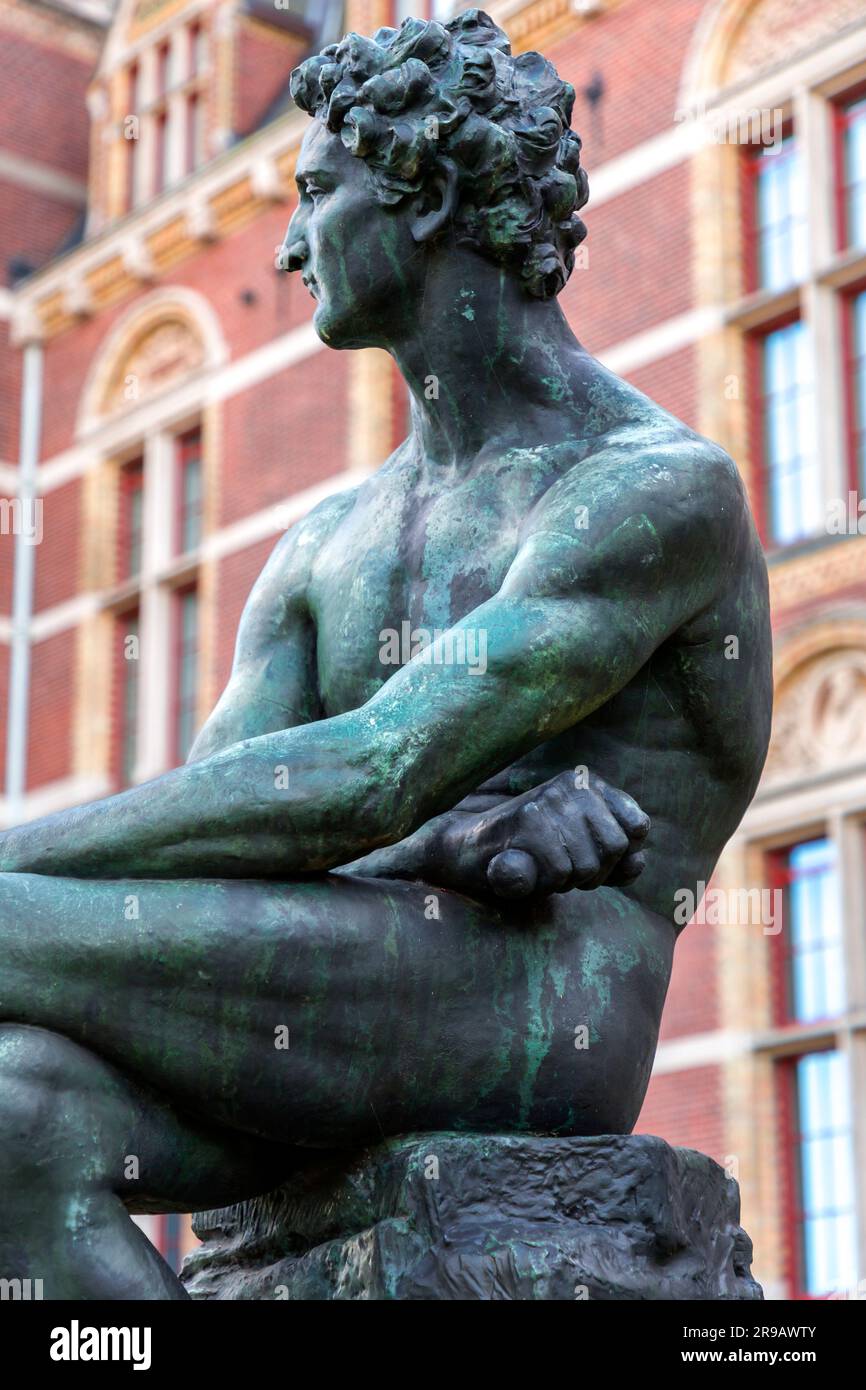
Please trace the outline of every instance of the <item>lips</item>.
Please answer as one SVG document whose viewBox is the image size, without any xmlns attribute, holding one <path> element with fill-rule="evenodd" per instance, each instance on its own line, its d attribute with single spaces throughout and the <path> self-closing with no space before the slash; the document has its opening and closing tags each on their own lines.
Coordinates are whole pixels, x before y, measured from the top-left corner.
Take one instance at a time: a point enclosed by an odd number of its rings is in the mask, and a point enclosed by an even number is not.
<svg viewBox="0 0 866 1390">
<path fill-rule="evenodd" d="M 311 295 L 318 301 L 320 297 L 318 283 L 312 274 L 302 275 L 303 283 Z"/>
</svg>

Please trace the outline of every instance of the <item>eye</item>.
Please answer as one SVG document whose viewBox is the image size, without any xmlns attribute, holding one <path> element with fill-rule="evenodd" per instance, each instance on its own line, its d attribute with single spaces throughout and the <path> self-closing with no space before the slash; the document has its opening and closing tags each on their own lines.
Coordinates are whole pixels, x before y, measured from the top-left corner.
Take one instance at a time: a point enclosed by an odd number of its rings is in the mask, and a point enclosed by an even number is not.
<svg viewBox="0 0 866 1390">
<path fill-rule="evenodd" d="M 304 190 L 305 195 L 315 204 L 321 197 L 325 196 L 326 191 L 316 184 L 307 180 Z"/>
</svg>

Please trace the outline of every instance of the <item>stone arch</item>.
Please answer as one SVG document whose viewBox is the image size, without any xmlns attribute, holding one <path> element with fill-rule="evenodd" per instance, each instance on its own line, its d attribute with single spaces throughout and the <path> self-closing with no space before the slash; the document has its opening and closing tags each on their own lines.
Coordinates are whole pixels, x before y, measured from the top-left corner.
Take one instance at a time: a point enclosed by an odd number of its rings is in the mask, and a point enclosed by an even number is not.
<svg viewBox="0 0 866 1390">
<path fill-rule="evenodd" d="M 683 68 L 678 103 L 681 109 L 690 110 L 702 103 L 710 104 L 724 91 L 783 64 L 797 55 L 808 51 L 826 39 L 863 20 L 863 0 L 823 0 L 819 6 L 812 0 L 709 0 L 698 19 Z"/>
<path fill-rule="evenodd" d="M 775 658 L 775 702 L 771 740 L 763 780 L 771 784 L 812 776 L 866 761 L 866 605 L 857 605 L 797 629 L 782 643 Z"/>
<path fill-rule="evenodd" d="M 228 353 L 220 323 L 210 303 L 197 292 L 179 286 L 157 290 L 130 308 L 113 327 L 97 352 L 81 399 L 76 432 L 79 437 L 108 422 L 151 401 L 175 387 L 226 361 Z"/>
</svg>

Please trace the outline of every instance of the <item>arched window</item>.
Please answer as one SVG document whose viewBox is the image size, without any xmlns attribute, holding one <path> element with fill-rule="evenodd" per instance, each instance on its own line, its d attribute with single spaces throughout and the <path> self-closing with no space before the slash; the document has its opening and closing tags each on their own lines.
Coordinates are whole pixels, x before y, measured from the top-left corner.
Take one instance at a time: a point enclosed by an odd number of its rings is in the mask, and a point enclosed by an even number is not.
<svg viewBox="0 0 866 1390">
<path fill-rule="evenodd" d="M 202 547 L 208 531 L 207 484 L 214 447 L 204 400 L 208 375 L 225 360 L 226 349 L 211 307 L 194 293 L 176 288 L 156 292 L 131 310 L 109 335 L 94 363 L 79 418 L 79 438 L 97 442 L 107 434 L 115 443 L 102 452 L 114 523 L 113 557 L 105 613 L 112 631 L 111 772 L 116 788 L 142 780 L 185 760 L 198 726 L 201 706 L 199 607 Z"/>
</svg>

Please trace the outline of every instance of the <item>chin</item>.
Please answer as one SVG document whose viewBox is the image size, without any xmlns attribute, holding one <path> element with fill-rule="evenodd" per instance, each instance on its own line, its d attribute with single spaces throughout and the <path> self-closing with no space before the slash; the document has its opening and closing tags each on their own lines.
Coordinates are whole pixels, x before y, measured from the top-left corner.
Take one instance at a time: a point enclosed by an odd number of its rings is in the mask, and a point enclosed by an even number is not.
<svg viewBox="0 0 866 1390">
<path fill-rule="evenodd" d="M 319 337 L 328 347 L 338 350 L 356 349 L 382 345 L 379 339 L 372 336 L 369 331 L 362 331 L 356 312 L 351 314 L 335 312 L 325 303 L 319 302 L 313 317 L 313 325 Z"/>
</svg>

